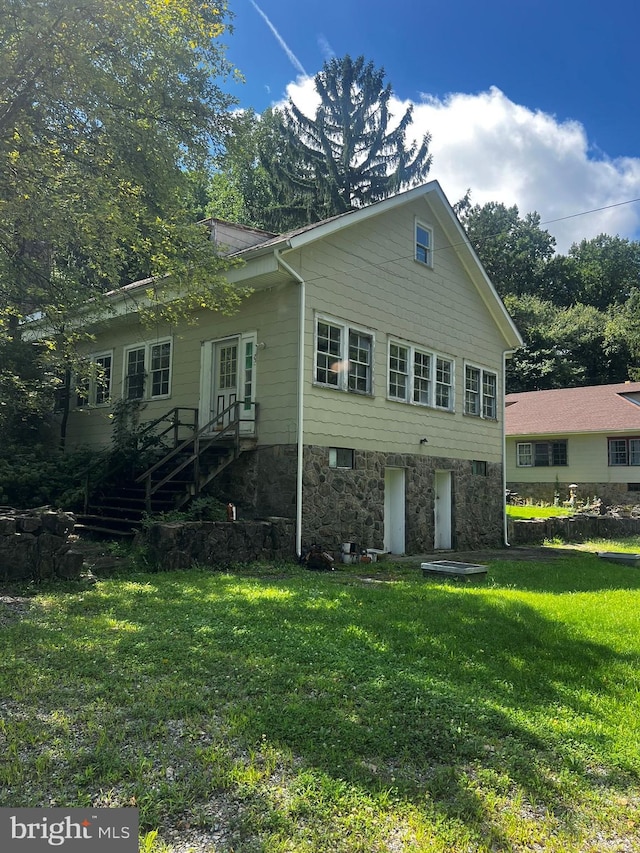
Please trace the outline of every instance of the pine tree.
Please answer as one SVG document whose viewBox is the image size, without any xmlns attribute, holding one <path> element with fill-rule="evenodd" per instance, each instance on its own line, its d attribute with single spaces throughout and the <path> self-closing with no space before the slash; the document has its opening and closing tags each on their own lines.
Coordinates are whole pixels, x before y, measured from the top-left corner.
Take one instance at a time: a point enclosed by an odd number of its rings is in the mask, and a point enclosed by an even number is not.
<svg viewBox="0 0 640 853">
<path fill-rule="evenodd" d="M 407 145 L 406 135 L 413 118 L 413 105 L 409 106 L 396 125 L 388 107 L 393 92 L 390 84 L 384 84 L 385 69 L 377 69 L 362 56 L 354 60 L 348 56 L 326 62 L 315 78 L 315 89 L 321 99 L 314 118 L 307 117 L 292 101 L 279 115 L 280 145 L 276 147 L 277 155 L 262 149 L 262 164 L 272 177 L 278 210 L 287 209 L 295 224 L 305 224 L 381 200 L 418 183 L 428 174 L 431 164 L 429 151 L 430 135 L 426 133 L 421 142 Z"/>
</svg>

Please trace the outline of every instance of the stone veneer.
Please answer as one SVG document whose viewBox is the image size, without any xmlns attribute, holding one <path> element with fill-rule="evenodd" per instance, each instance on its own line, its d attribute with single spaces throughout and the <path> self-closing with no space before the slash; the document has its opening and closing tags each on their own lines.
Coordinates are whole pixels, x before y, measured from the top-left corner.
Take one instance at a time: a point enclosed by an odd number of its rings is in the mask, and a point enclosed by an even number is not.
<svg viewBox="0 0 640 853">
<path fill-rule="evenodd" d="M 451 470 L 453 475 L 453 547 L 459 549 L 498 547 L 503 544 L 503 489 L 501 464 L 488 463 L 486 476 L 473 474 L 471 461 L 411 454 L 390 454 L 374 451 L 354 451 L 354 469 L 329 468 L 329 448 L 306 445 L 304 453 L 303 486 L 303 546 L 317 541 L 329 550 L 338 550 L 342 542 L 355 542 L 362 548 L 382 548 L 384 535 L 384 477 L 387 466 L 406 470 L 406 553 L 418 553 L 432 550 L 434 543 L 434 487 L 436 470 Z M 223 499 L 234 501 L 239 507 L 240 517 L 295 516 L 296 474 L 296 446 L 289 445 L 260 448 L 243 454 L 227 471 L 218 493 Z"/>
<path fill-rule="evenodd" d="M 74 551 L 68 539 L 74 528 L 74 518 L 71 514 L 44 508 L 23 511 L 0 506 L 0 579 L 4 581 L 29 580 L 40 580 L 53 578 L 74 579 L 80 576 L 84 558 L 82 553 Z"/>
</svg>

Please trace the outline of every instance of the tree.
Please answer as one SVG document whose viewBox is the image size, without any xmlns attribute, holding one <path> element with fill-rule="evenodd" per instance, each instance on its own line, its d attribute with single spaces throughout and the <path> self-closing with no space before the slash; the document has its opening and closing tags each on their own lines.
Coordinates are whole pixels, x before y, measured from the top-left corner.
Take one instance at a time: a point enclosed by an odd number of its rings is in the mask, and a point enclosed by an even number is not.
<svg viewBox="0 0 640 853">
<path fill-rule="evenodd" d="M 527 214 L 524 218 L 520 217 L 517 205 L 507 208 L 503 203 L 491 202 L 481 206 L 476 205 L 463 212 L 462 221 L 470 241 L 489 276 L 501 296 L 531 294 L 539 294 L 547 265 L 554 253 L 555 239 L 547 231 L 540 228 L 540 216 L 536 212 Z"/>
<path fill-rule="evenodd" d="M 634 288 L 640 287 L 640 243 L 622 238 L 602 234 L 597 237 L 573 245 L 569 251 L 569 257 L 573 259 L 579 272 L 580 300 L 593 306 L 604 311 L 611 305 L 621 305 L 626 302 Z"/>
<path fill-rule="evenodd" d="M 282 210 L 289 209 L 292 221 L 299 226 L 386 198 L 402 189 L 416 184 L 425 178 L 432 163 L 428 150 L 430 137 L 427 133 L 420 143 L 407 144 L 406 133 L 412 121 L 413 106 L 409 106 L 394 126 L 389 105 L 392 93 L 391 84 L 384 84 L 385 69 L 377 69 L 361 56 L 354 60 L 346 56 L 326 62 L 315 78 L 315 86 L 320 102 L 313 118 L 306 116 L 291 99 L 283 112 L 276 114 L 276 139 L 263 140 L 261 151 L 262 164 L 273 181 L 273 194 Z"/>
<path fill-rule="evenodd" d="M 236 299 L 219 274 L 223 266 L 201 228 L 188 220 L 188 170 L 203 168 L 226 128 L 226 112 L 231 100 L 216 82 L 230 71 L 219 39 L 229 24 L 223 0 L 77 0 L 41 0 L 37 3 L 4 0 L 0 24 L 0 247 L 0 366 L 7 388 L 21 359 L 9 352 L 20 343 L 24 317 L 40 313 L 47 317 L 49 333 L 37 356 L 67 369 L 80 335 L 76 317 L 91 303 L 95 316 L 103 309 L 104 292 L 141 277 L 153 277 L 156 304 L 177 312 L 177 302 L 166 299 L 165 283 L 186 293 L 185 302 L 225 309 L 232 307 Z"/>
</svg>

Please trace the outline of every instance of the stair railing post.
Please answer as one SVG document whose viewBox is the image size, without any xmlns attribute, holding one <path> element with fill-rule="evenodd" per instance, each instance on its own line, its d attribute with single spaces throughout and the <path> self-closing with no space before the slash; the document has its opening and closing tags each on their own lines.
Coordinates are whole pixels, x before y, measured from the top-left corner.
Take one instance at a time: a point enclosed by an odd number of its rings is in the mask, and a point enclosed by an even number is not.
<svg viewBox="0 0 640 853">
<path fill-rule="evenodd" d="M 199 497 L 200 487 L 200 437 L 198 425 L 198 411 L 197 408 L 194 412 L 194 466 L 193 470 L 194 488 L 194 497 Z"/>
<path fill-rule="evenodd" d="M 146 478 L 145 485 L 145 502 L 146 512 L 151 515 L 151 474 Z"/>
</svg>

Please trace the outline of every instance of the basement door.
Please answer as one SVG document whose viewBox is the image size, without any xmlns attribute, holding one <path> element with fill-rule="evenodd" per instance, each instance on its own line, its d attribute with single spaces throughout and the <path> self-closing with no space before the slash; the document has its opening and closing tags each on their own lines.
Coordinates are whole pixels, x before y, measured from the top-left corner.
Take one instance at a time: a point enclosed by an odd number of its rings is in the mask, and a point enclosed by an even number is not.
<svg viewBox="0 0 640 853">
<path fill-rule="evenodd" d="M 435 471 L 435 478 L 434 534 L 434 550 L 450 550 L 452 546 L 452 471 Z"/>
<path fill-rule="evenodd" d="M 200 401 L 200 422 L 202 427 L 209 422 L 211 431 L 219 430 L 228 425 L 232 412 L 226 411 L 232 404 L 240 400 L 240 433 L 253 434 L 255 425 L 255 369 L 256 335 L 251 333 L 244 335 L 217 340 L 202 342 L 202 353 Z"/>
<path fill-rule="evenodd" d="M 384 499 L 384 551 L 393 554 L 404 554 L 406 549 L 405 534 L 405 470 L 401 468 L 390 468 L 385 468 Z"/>
</svg>

